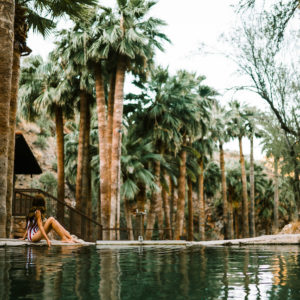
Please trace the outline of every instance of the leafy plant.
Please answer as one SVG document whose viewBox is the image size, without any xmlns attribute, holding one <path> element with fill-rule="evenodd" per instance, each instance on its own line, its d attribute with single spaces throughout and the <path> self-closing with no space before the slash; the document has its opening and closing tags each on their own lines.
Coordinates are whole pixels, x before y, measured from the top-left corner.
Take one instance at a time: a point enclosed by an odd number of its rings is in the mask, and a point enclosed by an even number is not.
<svg viewBox="0 0 300 300">
<path fill-rule="evenodd" d="M 33 144 L 38 147 L 42 150 L 45 150 L 47 147 L 47 143 L 46 139 L 43 135 L 39 135 L 35 141 L 34 140 Z"/>
</svg>

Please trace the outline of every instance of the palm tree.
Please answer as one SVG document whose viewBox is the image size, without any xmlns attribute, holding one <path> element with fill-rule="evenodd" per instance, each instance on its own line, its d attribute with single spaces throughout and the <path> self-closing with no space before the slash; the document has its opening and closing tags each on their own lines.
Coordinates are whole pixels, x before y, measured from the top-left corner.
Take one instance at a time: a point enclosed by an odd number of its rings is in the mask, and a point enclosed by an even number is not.
<svg viewBox="0 0 300 300">
<path fill-rule="evenodd" d="M 242 204 L 243 218 L 242 217 L 243 225 L 243 237 L 249 237 L 249 226 L 248 205 L 247 182 L 245 166 L 245 161 L 243 153 L 242 143 L 242 139 L 247 133 L 247 126 L 248 128 L 247 118 L 249 114 L 247 113 L 246 108 L 236 101 L 232 101 L 230 104 L 232 118 L 230 126 L 230 130 L 231 136 L 237 137 L 239 142 L 240 156 L 241 173 L 243 192 L 243 200 Z"/>
<path fill-rule="evenodd" d="M 213 151 L 214 147 L 214 143 L 211 135 L 207 134 L 197 140 L 193 144 L 193 148 L 197 150 L 199 154 L 198 162 L 200 171 L 198 178 L 198 189 L 197 194 L 198 192 L 199 212 L 199 226 L 200 240 L 205 240 L 205 199 L 204 195 L 205 189 L 204 181 L 205 179 L 205 171 L 208 159 L 207 158 L 208 156 L 212 156 Z M 210 127 L 210 125 L 207 126 Z"/>
<path fill-rule="evenodd" d="M 138 76 L 144 74 L 154 54 L 154 48 L 162 49 L 159 40 L 167 40 L 166 36 L 157 31 L 159 26 L 164 25 L 163 21 L 146 16 L 154 2 L 144 1 L 118 1 L 119 8 L 116 12 L 109 8 L 100 7 L 103 12 L 92 17 L 90 22 L 76 26 L 74 31 L 76 31 L 75 42 L 71 42 L 77 50 L 85 45 L 87 49 L 86 58 L 86 63 L 90 68 L 95 77 L 98 116 L 100 169 L 101 197 L 101 220 L 104 228 L 115 227 L 118 194 L 119 188 L 119 172 L 123 108 L 123 90 L 126 71 L 131 71 Z M 111 239 L 110 231 L 103 231 L 104 239 Z M 108 83 L 108 96 L 105 92 L 105 79 Z"/>
<path fill-rule="evenodd" d="M 173 79 L 171 80 L 173 88 L 172 97 L 176 104 L 174 107 L 175 116 L 180 120 L 180 132 L 182 136 L 182 141 L 181 150 L 179 154 L 180 163 L 178 185 L 178 198 L 176 218 L 176 223 L 174 235 L 174 239 L 179 239 L 182 234 L 184 217 L 186 176 L 186 150 L 187 143 L 192 143 L 198 136 L 203 137 L 206 131 L 207 121 L 209 118 L 208 107 L 209 109 L 209 102 L 201 93 L 201 84 L 205 77 L 201 76 L 197 77 L 195 74 L 184 71 L 179 71 Z"/>
<path fill-rule="evenodd" d="M 7 191 L 9 180 L 7 180 L 8 162 L 7 158 L 9 141 L 9 115 L 10 107 L 11 85 L 12 76 L 13 54 L 13 41 L 12 39 L 13 35 L 14 5 L 14 1 L 8 0 L 2 2 L 0 13 L 1 24 L 0 25 L 0 56 L 2 61 L 0 67 L 0 125 L 1 130 L 0 135 L 0 187 L 0 237 L 4 238 L 7 236 L 6 232 L 7 200 Z M 11 208 L 8 208 L 10 214 Z"/>
<path fill-rule="evenodd" d="M 208 155 L 212 157 L 213 149 L 213 134 L 212 117 L 211 112 L 212 104 L 216 101 L 214 97 L 218 95 L 217 91 L 201 82 L 206 78 L 203 76 L 199 78 L 201 83 L 198 88 L 198 93 L 202 100 L 199 107 L 199 111 L 201 115 L 201 119 L 198 136 L 196 140 L 193 144 L 193 148 L 195 148 L 198 152 L 200 154 L 198 158 L 199 170 L 200 170 L 198 180 L 198 188 L 199 214 L 199 231 L 201 240 L 205 240 L 205 210 L 204 187 L 204 165 L 206 162 Z"/>
<path fill-rule="evenodd" d="M 249 108 L 249 118 L 248 116 L 249 123 L 248 136 L 250 140 L 250 233 L 251 237 L 255 237 L 256 233 L 255 226 L 255 186 L 254 181 L 255 183 L 254 174 L 254 137 L 259 137 L 261 136 L 260 131 L 256 125 L 258 121 L 259 114 L 256 110 L 255 108 Z"/>
<path fill-rule="evenodd" d="M 15 2 L 15 8 L 11 3 L 10 8 L 16 12 L 14 14 L 12 10 L 11 17 L 14 22 L 14 34 L 10 34 L 1 45 L 5 46 L 6 42 L 11 43 L 10 39 L 13 35 L 13 46 L 9 49 L 4 49 L 6 58 L 13 58 L 12 64 L 5 64 L 10 68 L 8 73 L 10 82 L 8 87 L 11 88 L 10 97 L 8 96 L 10 109 L 8 114 L 9 118 L 9 124 L 8 146 L 9 148 L 8 157 L 7 182 L 8 180 L 6 201 L 7 205 L 7 215 L 11 216 L 11 207 L 13 182 L 14 156 L 15 129 L 19 81 L 20 69 L 20 57 L 26 55 L 30 54 L 31 50 L 26 46 L 27 34 L 28 30 L 31 29 L 40 33 L 44 36 L 48 34 L 50 30 L 55 28 L 56 24 L 53 19 L 67 14 L 72 17 L 79 18 L 83 13 L 83 9 L 87 9 L 87 6 L 95 5 L 97 1 L 91 0 L 76 0 L 71 3 L 64 1 L 57 2 L 33 0 L 19 0 Z M 10 217 L 8 217 L 8 233 L 10 230 Z M 6 11 L 6 16 L 10 16 L 9 15 Z M 47 15 L 47 17 L 42 17 L 43 15 Z M 11 78 L 9 74 L 12 74 Z"/>
<path fill-rule="evenodd" d="M 93 101 L 93 87 L 96 85 L 93 77 L 89 72 L 87 67 L 88 61 L 87 52 L 90 40 L 88 39 L 87 32 L 83 31 L 80 26 L 76 24 L 74 28 L 69 31 L 63 30 L 59 33 L 58 37 L 60 41 L 57 42 L 57 46 L 52 55 L 60 64 L 64 70 L 67 78 L 76 78 L 76 83 L 74 83 L 74 88 L 76 87 L 79 98 L 79 133 L 78 142 L 77 165 L 76 188 L 76 208 L 86 213 L 90 200 L 90 149 L 90 106 Z M 79 229 L 79 221 L 76 221 Z"/>
<path fill-rule="evenodd" d="M 262 139 L 261 143 L 263 146 L 263 150 L 266 151 L 266 157 L 273 157 L 274 165 L 274 225 L 274 231 L 277 232 L 279 228 L 279 210 L 278 212 L 279 206 L 279 160 L 283 155 L 285 144 L 283 141 L 284 137 L 283 138 L 283 133 L 278 124 L 271 116 L 263 116 L 263 122 Z"/>
<path fill-rule="evenodd" d="M 109 23 L 100 34 L 103 40 L 97 39 L 99 42 L 99 48 L 108 47 L 113 54 L 115 62 L 114 74 L 112 80 L 115 84 L 114 88 L 113 103 L 113 109 L 109 109 L 113 116 L 110 117 L 112 129 L 108 129 L 112 136 L 107 140 L 111 141 L 111 149 L 108 149 L 108 153 L 111 153 L 111 170 L 109 181 L 111 200 L 110 218 L 105 217 L 110 220 L 110 227 L 115 227 L 115 217 L 119 187 L 118 176 L 118 168 L 120 159 L 123 107 L 123 93 L 126 71 L 131 71 L 136 74 L 144 74 L 154 54 L 154 49 L 157 48 L 163 50 L 159 40 L 168 40 L 165 36 L 158 31 L 158 27 L 165 24 L 162 20 L 146 17 L 154 3 L 149 1 L 136 1 L 118 0 L 119 11 L 118 14 L 113 20 L 113 24 Z M 109 37 L 105 40 L 103 37 Z"/>
<path fill-rule="evenodd" d="M 224 109 L 221 105 L 216 102 L 212 108 L 212 120 L 211 118 L 212 126 L 211 124 L 212 137 L 217 140 L 218 140 L 219 144 L 220 165 L 222 181 L 222 187 L 223 209 L 224 233 L 224 239 L 233 239 L 233 230 L 232 223 L 233 225 L 233 220 L 229 218 L 233 214 L 228 210 L 232 209 L 232 205 L 228 204 L 227 197 L 226 174 L 225 168 L 224 149 L 223 150 L 224 143 L 229 141 L 228 125 L 230 121 L 230 116 L 229 112 Z"/>
<path fill-rule="evenodd" d="M 180 128 L 181 121 L 176 113 L 176 91 L 179 94 L 175 89 L 175 77 L 170 77 L 166 69 L 159 68 L 152 73 L 152 78 L 148 87 L 150 94 L 154 94 L 154 98 L 150 106 L 145 111 L 145 116 L 142 128 L 148 128 L 150 136 L 154 140 L 155 148 L 158 154 L 163 155 L 171 149 L 176 149 L 170 152 L 176 153 L 178 148 L 182 141 L 181 135 L 178 129 Z M 162 208 L 162 195 L 163 193 L 161 183 L 161 163 L 157 160 L 154 164 L 156 183 L 160 189 L 153 194 L 153 195 L 148 216 L 147 217 L 147 226 L 146 239 L 150 239 L 152 235 L 155 217 Z M 184 200 L 185 197 L 185 174 L 179 184 L 179 193 Z M 184 157 L 187 155 L 183 153 L 181 161 L 181 171 L 183 174 L 185 167 Z M 165 214 L 168 229 L 170 225 L 169 214 L 167 210 Z M 158 226 L 161 230 L 163 226 L 163 219 L 161 216 L 158 220 Z M 147 94 L 147 89 L 144 93 Z"/>
<path fill-rule="evenodd" d="M 145 139 L 136 136 L 135 128 L 131 127 L 126 134 L 123 135 L 121 163 L 122 173 L 122 180 L 121 195 L 124 200 L 127 226 L 129 229 L 129 239 L 133 239 L 132 229 L 131 212 L 129 202 L 137 199 L 139 192 L 147 187 L 153 191 L 157 188 L 154 175 L 147 169 L 149 162 L 157 161 L 161 161 L 161 156 L 153 153 L 153 144 L 149 139 Z M 143 211 L 143 204 L 137 208 Z"/>
<path fill-rule="evenodd" d="M 76 97 L 72 88 L 72 83 L 63 77 L 63 70 L 55 62 L 48 60 L 50 61 L 44 63 L 41 57 L 37 56 L 35 57 L 31 57 L 24 61 L 20 82 L 20 104 L 19 102 L 21 115 L 26 119 L 31 121 L 35 120 L 41 111 L 46 111 L 48 115 L 54 117 L 56 126 L 57 152 L 57 179 L 58 183 L 57 188 L 57 197 L 60 202 L 58 202 L 57 211 L 57 216 L 60 222 L 63 222 L 64 216 L 64 210 L 61 204 L 64 200 L 65 195 L 64 188 L 65 184 L 64 169 L 64 134 L 63 130 L 64 124 L 63 117 L 70 117 L 73 112 L 72 102 Z"/>
<path fill-rule="evenodd" d="M 239 230 L 240 216 L 239 218 L 240 202 L 241 197 L 242 199 L 242 195 L 241 172 L 240 167 L 235 164 L 234 165 L 228 168 L 227 169 L 226 184 L 227 188 L 228 208 L 229 218 L 233 222 L 229 225 L 233 227 L 231 230 L 234 233 L 232 237 L 239 238 L 240 234 Z"/>
<path fill-rule="evenodd" d="M 256 213 L 258 217 L 261 228 L 265 230 L 266 234 L 271 234 L 272 225 L 272 217 L 274 212 L 273 208 L 274 190 L 273 184 L 272 180 L 267 178 L 267 175 L 263 173 L 263 168 L 258 165 L 254 165 L 255 178 L 255 182 L 256 190 L 255 188 L 256 208 Z"/>
<path fill-rule="evenodd" d="M 170 149 L 176 149 L 181 141 L 180 135 L 178 131 L 180 124 L 179 120 L 173 113 L 172 107 L 176 104 L 170 97 L 171 92 L 170 87 L 170 76 L 167 69 L 159 67 L 151 71 L 151 78 L 148 83 L 142 85 L 142 95 L 128 95 L 128 99 L 140 102 L 138 109 L 138 113 L 134 115 L 136 119 L 138 136 L 145 136 L 153 141 L 155 153 L 164 157 L 168 156 L 169 152 L 175 153 Z M 161 165 L 161 160 L 157 160 L 153 162 L 153 166 L 155 177 L 155 181 L 158 188 L 152 194 L 149 212 L 147 216 L 147 222 L 146 239 L 151 239 L 156 216 L 158 216 L 159 211 L 163 212 L 162 208 L 163 206 L 162 199 L 166 200 L 166 196 L 164 193 L 161 182 L 161 175 L 166 169 L 166 164 Z M 170 223 L 169 212 L 165 211 L 166 226 L 170 229 Z M 163 220 L 161 216 L 158 220 L 158 226 L 162 234 Z M 170 231 L 168 234 L 170 239 Z"/>
</svg>

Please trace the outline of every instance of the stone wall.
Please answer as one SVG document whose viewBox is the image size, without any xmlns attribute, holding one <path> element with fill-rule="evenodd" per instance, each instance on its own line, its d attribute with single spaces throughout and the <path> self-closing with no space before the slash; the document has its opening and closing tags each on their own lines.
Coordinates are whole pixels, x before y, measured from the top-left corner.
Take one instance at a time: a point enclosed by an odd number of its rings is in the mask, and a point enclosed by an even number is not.
<svg viewBox="0 0 300 300">
<path fill-rule="evenodd" d="M 24 234 L 26 230 L 26 217 L 24 216 L 13 216 L 12 219 L 13 228 L 12 229 L 12 238 L 19 238 L 23 237 Z"/>
</svg>

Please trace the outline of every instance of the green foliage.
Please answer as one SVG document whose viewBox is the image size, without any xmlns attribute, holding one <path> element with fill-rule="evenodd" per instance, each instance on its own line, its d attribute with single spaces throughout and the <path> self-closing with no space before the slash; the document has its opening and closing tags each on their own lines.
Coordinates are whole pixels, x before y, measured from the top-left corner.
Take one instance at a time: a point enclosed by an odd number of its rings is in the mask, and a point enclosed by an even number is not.
<svg viewBox="0 0 300 300">
<path fill-rule="evenodd" d="M 42 150 L 45 150 L 47 147 L 48 146 L 47 141 L 45 137 L 46 136 L 40 135 L 39 135 L 35 141 L 34 140 L 33 144 L 38 147 Z"/>
<path fill-rule="evenodd" d="M 204 173 L 204 192 L 208 198 L 212 197 L 216 194 L 219 189 L 220 184 L 221 180 L 221 171 L 219 165 L 214 162 L 210 162 L 205 168 Z"/>
<path fill-rule="evenodd" d="M 55 162 L 52 162 L 52 170 L 56 172 L 57 172 L 57 161 L 53 161 Z"/>
<path fill-rule="evenodd" d="M 54 135 L 55 133 L 55 128 L 53 123 L 46 115 L 42 113 L 41 117 L 38 118 L 35 123 L 40 127 L 40 131 L 39 135 L 40 135 L 46 138 Z"/>
<path fill-rule="evenodd" d="M 18 0 L 17 4 L 26 8 L 26 22 L 29 28 L 36 32 L 38 32 L 44 36 L 47 36 L 56 26 L 55 18 L 61 17 L 68 14 L 71 18 L 83 18 L 87 12 L 88 6 L 93 6 L 97 4 L 97 1 L 93 0 L 83 0 L 65 1 L 67 0 L 60 1 L 56 1 L 28 0 Z"/>
<path fill-rule="evenodd" d="M 39 179 L 34 179 L 32 182 L 32 188 L 35 188 L 43 190 L 54 196 L 56 195 L 57 184 L 57 180 L 53 173 L 49 172 L 46 172 L 39 177 Z"/>
</svg>

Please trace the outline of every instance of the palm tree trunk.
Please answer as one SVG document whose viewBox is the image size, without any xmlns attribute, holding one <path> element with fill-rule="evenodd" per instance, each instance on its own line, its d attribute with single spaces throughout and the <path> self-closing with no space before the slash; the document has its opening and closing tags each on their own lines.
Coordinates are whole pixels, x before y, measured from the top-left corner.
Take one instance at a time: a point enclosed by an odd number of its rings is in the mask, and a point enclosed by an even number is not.
<svg viewBox="0 0 300 300">
<path fill-rule="evenodd" d="M 109 91 L 107 105 L 107 120 L 106 135 L 107 167 L 109 171 L 108 178 L 107 177 L 108 183 L 108 190 L 107 199 L 111 199 L 111 168 L 112 150 L 113 124 L 114 102 L 116 83 L 116 69 L 113 69 L 111 73 L 110 80 Z M 117 218 L 116 223 L 117 221 L 116 227 L 120 228 L 120 219 L 119 221 L 120 215 L 120 194 L 118 190 L 117 202 L 117 213 L 116 211 Z M 118 176 L 118 180 L 120 180 L 120 167 L 121 167 L 119 162 Z M 111 236 L 112 239 L 114 239 L 114 231 L 112 231 L 113 237 Z M 117 239 L 119 239 L 120 231 L 118 231 L 118 235 Z M 118 182 L 118 189 L 120 188 L 120 182 Z"/>
<path fill-rule="evenodd" d="M 88 100 L 88 96 L 85 90 L 80 90 L 80 118 L 79 133 L 78 148 L 77 165 L 76 188 L 76 209 L 83 211 L 83 197 L 82 193 L 84 169 L 84 157 L 85 153 L 84 148 L 86 128 L 87 116 L 87 112 L 86 112 Z M 75 213 L 75 221 L 74 219 L 75 227 L 75 234 L 81 236 L 81 219 L 79 215 Z"/>
<path fill-rule="evenodd" d="M 112 172 L 111 171 L 112 147 L 113 127 L 112 129 L 113 123 L 114 102 L 115 91 L 116 79 L 116 70 L 113 70 L 111 74 L 109 91 L 107 107 L 107 117 L 106 138 L 106 150 L 108 154 L 106 160 L 107 160 L 108 168 L 109 172 Z M 108 199 L 112 198 L 111 197 L 111 177 L 110 173 L 109 173 L 108 180 Z"/>
<path fill-rule="evenodd" d="M 164 214 L 163 205 L 162 192 L 163 194 L 161 182 L 159 179 L 158 183 L 159 189 L 161 192 L 157 200 L 158 204 L 157 215 L 157 221 L 159 233 L 159 239 L 162 240 L 164 236 Z"/>
<path fill-rule="evenodd" d="M 147 217 L 147 222 L 146 233 L 145 237 L 147 240 L 151 240 L 153 234 L 153 230 L 155 221 L 155 218 L 157 213 L 159 201 L 158 200 L 160 196 L 161 198 L 161 191 L 159 188 L 158 190 L 154 191 L 151 198 L 151 201 L 149 213 Z M 155 161 L 154 163 L 154 167 L 155 179 L 157 186 L 160 187 L 160 176 L 161 168 L 160 161 Z"/>
<path fill-rule="evenodd" d="M 87 99 L 88 95 L 85 91 L 81 90 L 80 93 L 80 119 L 79 132 L 78 149 L 77 166 L 76 187 L 76 208 L 80 210 L 82 209 L 82 184 L 84 160 L 84 144 L 85 138 L 86 126 L 87 118 L 86 120 L 87 115 L 86 111 L 87 107 Z"/>
<path fill-rule="evenodd" d="M 239 217 L 238 210 L 236 210 L 234 216 L 235 233 L 235 237 L 237 240 L 240 236 L 239 229 Z"/>
<path fill-rule="evenodd" d="M 193 241 L 193 207 L 192 190 L 192 181 L 190 180 L 188 180 L 188 241 Z"/>
<path fill-rule="evenodd" d="M 234 232 L 233 227 L 234 223 L 233 216 L 232 197 L 230 192 L 229 190 L 228 201 L 228 237 L 229 239 L 233 239 L 234 237 Z"/>
<path fill-rule="evenodd" d="M 172 239 L 171 221 L 170 216 L 170 207 L 169 196 L 165 188 L 162 191 L 162 196 L 164 211 L 165 218 L 166 234 L 166 239 Z M 168 177 L 165 171 L 163 173 L 164 178 L 169 180 L 166 181 L 169 182 L 170 182 L 170 180 L 169 175 Z M 169 193 L 170 195 L 170 191 L 169 189 Z"/>
<path fill-rule="evenodd" d="M 171 199 L 171 219 L 172 235 L 174 240 L 174 233 L 173 229 L 175 228 L 176 219 L 177 205 L 178 200 L 177 197 L 177 190 L 174 183 L 172 181 L 170 177 L 170 181 Z"/>
<path fill-rule="evenodd" d="M 62 224 L 64 224 L 64 204 L 63 206 L 65 195 L 65 189 L 64 166 L 64 143 L 63 120 L 63 115 L 62 108 L 58 106 L 55 106 L 55 110 L 56 132 L 57 154 L 57 196 L 58 200 L 62 202 L 63 203 L 58 202 L 57 203 L 57 215 L 58 221 Z"/>
<path fill-rule="evenodd" d="M 16 118 L 17 107 L 18 91 L 19 84 L 20 66 L 20 51 L 14 47 L 13 56 L 12 78 L 11 85 L 11 98 L 10 102 L 9 125 L 8 150 L 7 180 L 6 212 L 7 217 L 6 226 L 6 237 L 10 237 L 11 229 L 12 203 L 14 188 L 14 167 L 15 145 L 15 140 Z"/>
<path fill-rule="evenodd" d="M 89 169 L 89 162 L 90 164 L 89 158 L 90 138 L 90 114 L 89 99 L 87 100 L 86 115 L 86 123 L 84 137 L 84 147 L 83 162 L 83 166 L 82 187 L 82 203 L 83 211 L 86 215 L 88 204 L 87 206 L 88 201 L 89 189 L 89 173 L 88 175 Z"/>
<path fill-rule="evenodd" d="M 205 239 L 205 209 L 204 190 L 204 165 L 203 160 L 201 157 L 200 164 L 200 172 L 198 184 L 199 205 L 199 226 L 200 240 L 204 241 Z"/>
<path fill-rule="evenodd" d="M 14 19 L 14 11 L 15 13 L 14 1 L 10 0 L 3 0 L 0 4 L 0 55 L 1 59 L 0 64 L 0 238 L 6 238 L 6 209 L 7 187 L 7 158 L 8 150 L 9 128 L 9 117 L 11 93 L 12 68 L 13 64 Z"/>
<path fill-rule="evenodd" d="M 255 237 L 256 236 L 255 223 L 255 191 L 254 172 L 254 163 L 253 144 L 253 134 L 250 139 L 250 229 L 251 237 Z"/>
<path fill-rule="evenodd" d="M 223 147 L 223 143 L 219 142 L 220 158 L 220 164 L 222 183 L 222 188 L 223 208 L 223 212 L 224 232 L 224 239 L 228 239 L 228 234 L 229 230 L 228 223 L 228 212 L 227 193 L 226 178 L 225 167 L 224 152 Z"/>
<path fill-rule="evenodd" d="M 128 235 L 128 240 L 134 240 L 133 232 L 132 219 L 131 215 L 130 206 L 127 199 L 125 197 L 124 201 L 125 209 L 125 214 L 127 227 Z"/>
<path fill-rule="evenodd" d="M 120 228 L 120 208 L 121 196 L 120 192 L 121 184 L 121 158 L 119 161 L 118 172 L 118 186 L 117 197 L 116 214 L 116 222 L 115 226 L 116 228 Z M 118 230 L 114 230 L 112 233 L 112 237 L 113 241 L 115 239 L 119 240 L 120 238 L 120 231 Z M 119 149 L 120 153 L 119 152 L 120 159 L 121 157 L 121 146 Z"/>
<path fill-rule="evenodd" d="M 187 155 L 185 150 L 181 150 L 180 157 L 179 177 L 178 184 L 178 200 L 177 205 L 176 222 L 175 227 L 174 238 L 175 240 L 179 240 L 183 233 L 184 217 L 185 202 L 186 186 L 186 159 Z M 185 142 L 183 142 L 183 146 L 185 146 Z"/>
<path fill-rule="evenodd" d="M 137 208 L 140 213 L 141 213 L 145 212 L 145 206 L 147 198 L 146 193 L 146 186 L 143 184 L 141 184 L 137 187 L 139 187 L 139 191 L 137 197 Z M 146 215 L 142 214 L 140 217 L 142 219 L 140 222 L 139 234 L 144 237 L 144 216 Z"/>
<path fill-rule="evenodd" d="M 91 170 L 92 172 L 91 165 L 91 158 L 89 153 L 88 160 L 87 172 L 88 186 L 88 191 L 87 200 L 88 198 L 87 206 L 87 210 L 86 212 L 87 216 L 93 219 L 92 208 L 92 177 Z M 93 240 L 93 236 L 94 232 L 93 224 L 90 222 L 88 222 L 87 233 L 88 240 L 91 241 Z"/>
<path fill-rule="evenodd" d="M 293 218 L 295 222 L 298 222 L 299 216 L 300 195 L 300 190 L 299 171 L 299 152 L 298 155 L 298 159 L 295 153 L 297 153 L 297 151 L 293 151 L 294 155 L 291 157 L 293 157 L 294 167 L 294 176 L 293 185 L 295 204 L 295 209 Z"/>
<path fill-rule="evenodd" d="M 111 206 L 110 227 L 115 229 L 116 217 L 116 211 L 118 195 L 118 191 L 120 191 L 118 177 L 118 169 L 120 162 L 120 153 L 122 130 L 123 104 L 124 90 L 124 86 L 126 67 L 125 59 L 121 55 L 118 60 L 116 74 L 115 94 L 114 98 L 113 121 L 112 149 L 111 156 Z"/>
<path fill-rule="evenodd" d="M 242 183 L 242 192 L 243 196 L 242 207 L 242 221 L 243 237 L 245 238 L 249 237 L 249 227 L 248 208 L 248 202 L 247 185 L 247 181 L 246 174 L 244 157 L 242 147 L 242 137 L 239 137 L 240 158 L 241 169 Z"/>
<path fill-rule="evenodd" d="M 279 189 L 278 176 L 279 178 L 278 169 L 278 158 L 276 157 L 274 157 L 274 230 L 275 232 L 273 233 L 277 233 L 279 228 L 278 207 L 279 205 Z"/>
<path fill-rule="evenodd" d="M 110 183 L 110 170 L 107 162 L 110 156 L 107 152 L 106 137 L 106 122 L 105 99 L 104 85 L 102 73 L 100 65 L 96 67 L 95 74 L 96 94 L 97 104 L 98 126 L 99 151 L 100 173 L 100 197 L 98 206 L 98 211 L 101 211 L 101 215 L 102 216 L 98 215 L 98 222 L 101 223 L 104 228 L 110 228 L 110 219 L 111 205 L 109 195 Z M 110 240 L 110 230 L 103 230 L 103 240 Z"/>
<path fill-rule="evenodd" d="M 86 120 L 84 145 L 83 164 L 82 190 L 82 210 L 87 216 L 88 212 L 89 204 L 91 202 L 90 195 L 90 158 L 89 156 L 90 148 L 90 97 L 88 94 L 87 106 L 86 111 Z M 82 225 L 82 230 L 84 233 L 84 237 L 87 238 L 88 236 L 88 222 L 84 219 L 82 219 L 83 224 Z"/>
</svg>

